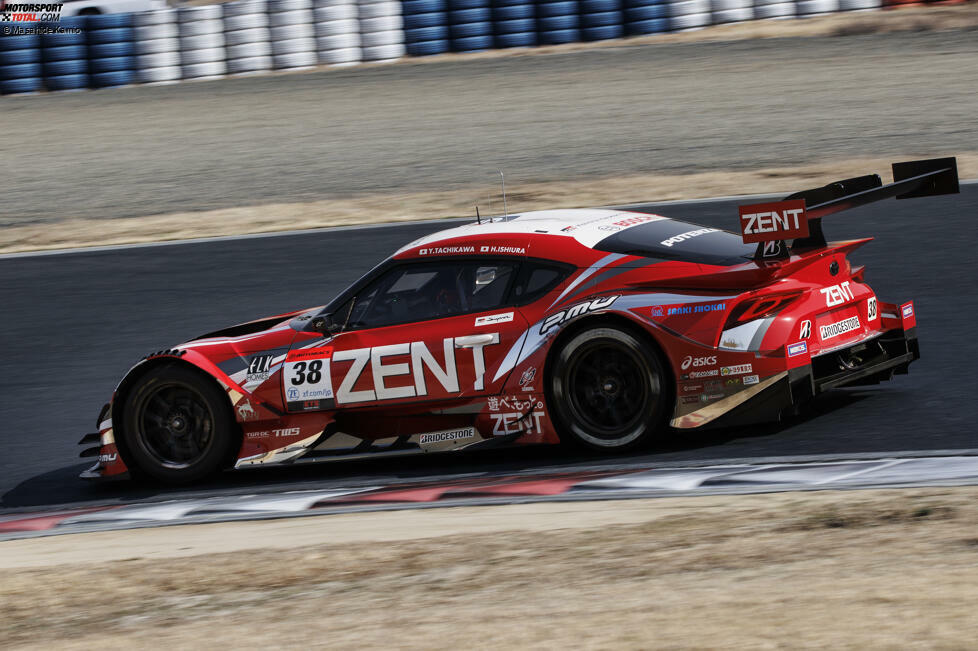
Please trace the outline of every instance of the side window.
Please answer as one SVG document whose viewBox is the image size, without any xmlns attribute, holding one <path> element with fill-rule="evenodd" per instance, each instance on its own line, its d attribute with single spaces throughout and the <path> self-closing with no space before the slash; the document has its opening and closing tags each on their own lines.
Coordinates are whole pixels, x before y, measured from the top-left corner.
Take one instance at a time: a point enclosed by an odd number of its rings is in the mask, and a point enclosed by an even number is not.
<svg viewBox="0 0 978 651">
<path fill-rule="evenodd" d="M 511 304 L 524 305 L 532 302 L 544 296 L 563 281 L 573 270 L 574 266 L 561 264 L 527 261 L 523 265 L 512 291 Z"/>
<path fill-rule="evenodd" d="M 503 305 L 517 268 L 516 263 L 504 262 L 441 261 L 405 265 L 394 268 L 363 289 L 352 301 L 352 308 L 348 303 L 339 310 L 340 318 L 347 317 L 347 329 L 371 328 L 402 323 L 422 321 L 472 312 L 479 312 L 494 309 Z"/>
</svg>

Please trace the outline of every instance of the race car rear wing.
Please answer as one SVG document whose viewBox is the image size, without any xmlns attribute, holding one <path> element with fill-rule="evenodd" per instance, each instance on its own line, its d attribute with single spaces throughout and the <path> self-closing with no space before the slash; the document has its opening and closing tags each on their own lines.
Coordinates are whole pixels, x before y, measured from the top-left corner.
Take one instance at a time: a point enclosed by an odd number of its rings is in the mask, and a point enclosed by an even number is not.
<svg viewBox="0 0 978 651">
<path fill-rule="evenodd" d="M 824 216 L 887 198 L 905 199 L 959 193 L 959 185 L 955 157 L 894 163 L 892 167 L 894 182 L 884 186 L 879 175 L 875 174 L 836 181 L 825 186 L 793 193 L 780 202 L 740 206 L 741 230 L 745 243 L 758 242 L 755 260 L 774 260 L 786 258 L 793 252 L 827 246 L 820 221 Z M 790 248 L 785 243 L 790 239 L 794 240 Z"/>
</svg>

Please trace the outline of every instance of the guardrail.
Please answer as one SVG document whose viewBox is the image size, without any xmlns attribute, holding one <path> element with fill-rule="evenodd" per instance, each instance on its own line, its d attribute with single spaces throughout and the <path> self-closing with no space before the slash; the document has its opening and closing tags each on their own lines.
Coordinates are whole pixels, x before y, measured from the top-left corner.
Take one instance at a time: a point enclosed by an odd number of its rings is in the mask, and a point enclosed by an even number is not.
<svg viewBox="0 0 978 651">
<path fill-rule="evenodd" d="M 600 0 L 235 0 L 229 3 L 137 13 L 66 17 L 43 28 L 70 28 L 40 34 L 2 35 L 3 31 L 37 22 L 0 22 L 0 94 L 77 90 L 207 79 L 272 71 L 398 60 L 403 57 L 604 40 L 666 32 L 699 29 L 711 25 L 762 19 L 807 17 L 843 11 L 872 10 L 907 0 Z"/>
</svg>

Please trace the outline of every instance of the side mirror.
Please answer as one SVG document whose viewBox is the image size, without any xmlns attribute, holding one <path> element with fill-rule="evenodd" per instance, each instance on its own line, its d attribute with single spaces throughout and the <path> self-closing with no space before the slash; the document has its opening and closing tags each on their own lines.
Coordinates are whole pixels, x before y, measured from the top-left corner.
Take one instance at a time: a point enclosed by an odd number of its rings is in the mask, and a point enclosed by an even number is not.
<svg viewBox="0 0 978 651">
<path fill-rule="evenodd" d="M 313 319 L 311 323 L 312 329 L 323 334 L 334 334 L 338 332 L 342 329 L 341 325 L 334 322 L 331 315 L 322 315 Z"/>
</svg>

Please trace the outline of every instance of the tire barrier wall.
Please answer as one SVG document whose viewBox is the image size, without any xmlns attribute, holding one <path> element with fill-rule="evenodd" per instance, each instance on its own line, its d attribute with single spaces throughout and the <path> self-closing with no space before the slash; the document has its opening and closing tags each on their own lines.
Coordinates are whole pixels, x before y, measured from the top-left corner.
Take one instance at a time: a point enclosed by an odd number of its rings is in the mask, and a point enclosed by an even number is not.
<svg viewBox="0 0 978 651">
<path fill-rule="evenodd" d="M 137 83 L 164 83 L 308 68 L 317 65 L 354 65 L 361 62 L 386 62 L 404 57 L 559 44 L 700 29 L 707 26 L 752 20 L 801 18 L 839 12 L 877 10 L 901 0 L 836 0 L 235 0 L 225 3 L 136 13 L 65 17 L 50 26 L 81 28 L 81 33 L 0 36 L 0 95 L 122 86 Z"/>
</svg>

